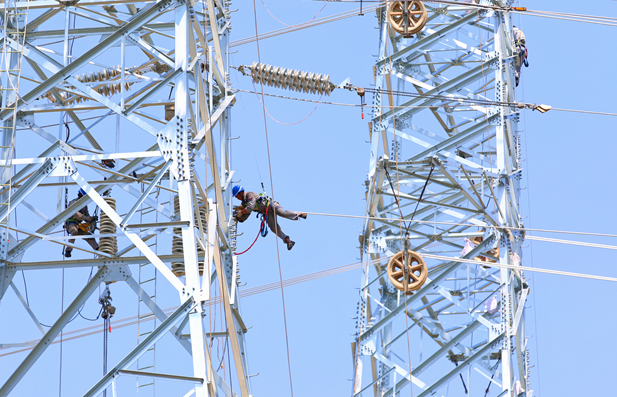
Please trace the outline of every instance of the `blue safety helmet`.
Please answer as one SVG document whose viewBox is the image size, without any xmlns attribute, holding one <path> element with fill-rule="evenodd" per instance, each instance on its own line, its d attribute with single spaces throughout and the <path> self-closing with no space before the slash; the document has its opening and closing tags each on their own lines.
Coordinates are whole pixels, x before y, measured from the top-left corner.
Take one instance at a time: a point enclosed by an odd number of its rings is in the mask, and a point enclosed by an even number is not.
<svg viewBox="0 0 617 397">
<path fill-rule="evenodd" d="M 244 192 L 244 188 L 242 186 L 238 185 L 234 186 L 233 185 L 232 191 L 232 195 L 235 196 L 239 193 L 242 192 Z"/>
<path fill-rule="evenodd" d="M 81 187 L 78 192 L 78 196 L 79 195 L 83 196 L 86 195 L 86 193 Z"/>
</svg>

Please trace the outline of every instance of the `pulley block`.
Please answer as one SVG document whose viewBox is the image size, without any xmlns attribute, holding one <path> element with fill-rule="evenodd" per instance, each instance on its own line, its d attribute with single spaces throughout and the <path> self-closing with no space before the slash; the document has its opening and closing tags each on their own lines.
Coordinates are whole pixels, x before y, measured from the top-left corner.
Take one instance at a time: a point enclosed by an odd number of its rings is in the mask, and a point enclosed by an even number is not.
<svg viewBox="0 0 617 397">
<path fill-rule="evenodd" d="M 428 268 L 423 258 L 416 252 L 409 250 L 407 252 L 401 251 L 395 254 L 390 260 L 387 265 L 387 271 L 389 279 L 396 288 L 402 291 L 408 292 L 420 289 L 425 282 L 428 276 Z"/>
<path fill-rule="evenodd" d="M 473 258 L 474 260 L 479 261 L 490 263 L 495 263 L 498 261 L 484 256 L 478 256 Z M 499 258 L 500 252 L 499 247 L 496 248 L 488 251 L 486 253 L 491 256 Z M 477 237 L 471 238 L 471 241 L 477 245 L 483 242 L 483 237 Z M 482 266 L 485 268 L 490 268 L 490 266 Z"/>
<path fill-rule="evenodd" d="M 394 1 L 389 3 L 387 14 L 388 21 L 395 31 L 407 37 L 417 33 L 421 31 L 427 23 L 428 17 L 427 11 L 422 1 Z"/>
</svg>

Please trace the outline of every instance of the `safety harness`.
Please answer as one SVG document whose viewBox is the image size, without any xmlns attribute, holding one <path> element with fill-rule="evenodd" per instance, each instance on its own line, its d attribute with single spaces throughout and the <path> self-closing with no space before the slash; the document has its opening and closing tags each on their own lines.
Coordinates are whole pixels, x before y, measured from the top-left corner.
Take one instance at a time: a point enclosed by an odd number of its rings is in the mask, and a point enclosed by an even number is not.
<svg viewBox="0 0 617 397">
<path fill-rule="evenodd" d="M 267 194 L 264 192 L 259 194 L 259 196 L 257 200 L 260 205 L 265 205 L 266 209 L 263 215 L 258 213 L 257 216 L 261 215 L 261 223 L 259 231 L 257 236 L 251 245 L 244 251 L 239 253 L 235 253 L 235 255 L 240 255 L 245 253 L 251 249 L 261 234 L 262 237 L 266 237 L 268 233 L 267 222 L 270 207 L 274 208 L 273 207 L 273 202 Z"/>
<path fill-rule="evenodd" d="M 521 40 L 516 40 L 515 45 L 521 50 L 521 54 L 520 56 L 522 59 L 523 63 L 525 67 L 529 67 L 529 64 L 527 59 L 528 57 L 528 51 L 525 44 L 525 41 Z"/>
<path fill-rule="evenodd" d="M 266 209 L 265 214 L 262 215 L 262 219 L 259 231 L 255 239 L 251 245 L 244 251 L 239 253 L 235 253 L 235 255 L 240 255 L 245 253 L 251 249 L 258 239 L 260 235 L 265 238 L 268 232 L 266 224 L 269 210 L 271 204 L 269 198 L 268 200 Z"/>
</svg>

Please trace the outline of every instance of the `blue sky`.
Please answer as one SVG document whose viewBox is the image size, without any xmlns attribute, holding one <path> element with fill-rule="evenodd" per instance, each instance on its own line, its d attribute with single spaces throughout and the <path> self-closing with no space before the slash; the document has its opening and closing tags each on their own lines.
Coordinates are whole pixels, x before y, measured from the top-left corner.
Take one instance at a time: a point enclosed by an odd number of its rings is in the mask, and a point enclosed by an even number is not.
<svg viewBox="0 0 617 397">
<path fill-rule="evenodd" d="M 369 158 L 368 127 L 358 108 L 313 104 L 266 97 L 265 104 L 271 117 L 264 120 L 261 104 L 254 94 L 240 94 L 233 109 L 232 128 L 234 178 L 248 190 L 261 191 L 261 182 L 285 209 L 336 214 L 364 215 L 364 185 Z M 551 111 L 545 114 L 525 110 L 522 121 L 524 172 L 521 199 L 527 227 L 615 234 L 615 190 L 609 182 L 613 172 L 617 118 Z M 527 273 L 532 290 L 527 306 L 529 344 L 533 364 L 532 383 L 538 395 L 614 395 L 611 378 L 617 348 L 607 340 L 617 321 L 612 305 L 617 288 L 609 282 Z M 517 94 L 521 101 L 562 108 L 616 112 L 614 66 L 617 60 L 614 48 L 615 27 L 603 26 L 517 15 L 513 20 L 526 33 L 530 67 L 525 69 Z M 361 275 L 357 270 L 284 288 L 286 321 L 294 396 L 327 395 L 350 395 L 352 373 L 351 344 Z M 259 41 L 261 62 L 273 65 L 327 74 L 336 85 L 348 77 L 355 86 L 369 86 L 378 42 L 374 12 L 361 16 Z M 280 274 L 286 279 L 358 261 L 358 235 L 363 223 L 356 219 L 311 216 L 305 221 L 281 221 L 281 226 L 298 244 L 289 252 L 279 243 L 280 264 L 273 232 L 240 257 L 241 281 L 249 288 L 279 280 Z M 243 319 L 251 330 L 246 334 L 251 375 L 254 396 L 290 396 L 289 375 L 281 290 L 249 296 L 242 300 Z M 602 275 L 615 275 L 615 251 L 548 243 L 527 241 L 523 259 L 526 266 Z M 103 336 L 98 334 L 63 344 L 63 395 L 79 395 L 99 378 Z M 61 310 L 61 272 L 49 271 L 27 277 L 32 308 L 43 323 L 51 324 Z M 263 0 L 273 15 L 288 26 L 308 21 L 323 8 L 318 18 L 353 9 L 358 5 L 309 1 Z M 28 396 L 40 389 L 53 394 L 58 390 L 59 345 L 53 346 L 15 391 L 14 396 Z M 520 4 L 530 9 L 617 17 L 617 3 L 610 1 L 578 2 L 567 0 Z M 18 312 L 10 322 L 4 322 L 16 301 L 9 292 L 0 307 L 0 342 L 30 340 L 38 336 L 24 313 Z M 167 337 L 157 347 L 157 371 L 177 373 L 188 372 L 189 357 Z M 232 41 L 255 35 L 253 2 L 234 2 Z M 110 336 L 110 367 L 123 357 L 136 342 L 136 327 L 113 330 Z M 111 286 L 119 318 L 136 315 L 137 300 L 125 285 Z M 88 279 L 89 269 L 66 271 L 65 306 Z M 256 43 L 233 47 L 230 65 L 250 64 L 258 59 Z M 267 12 L 260 0 L 255 0 L 259 33 L 285 27 Z M 253 218 L 240 226 L 239 250 L 251 244 L 259 228 L 258 220 Z M 40 245 L 46 249 L 27 253 L 24 260 L 61 259 L 57 245 Z M 161 280 L 157 292 L 162 308 L 177 304 L 177 295 Z M 140 135 L 124 132 L 121 139 L 121 150 L 141 150 Z M 0 379 L 25 356 L 18 354 L 0 358 Z M 550 237 L 615 245 L 614 238 L 552 235 Z M 336 90 L 327 101 L 358 104 L 357 94 Z M 250 79 L 232 71 L 232 83 L 237 89 L 254 90 Z M 83 315 L 94 318 L 99 310 L 95 296 L 84 306 Z M 134 379 L 122 379 L 121 387 L 134 394 Z M 75 329 L 97 324 L 78 319 L 67 329 Z M 157 393 L 163 393 L 179 385 L 159 382 Z M 213 357 L 223 358 L 223 346 L 214 342 Z M 114 133 L 100 137 L 110 148 L 114 143 Z M 297 94 L 266 87 L 266 92 L 293 96 Z M 18 143 L 18 157 L 26 157 L 27 150 Z M 14 281 L 23 293 L 20 276 Z M 220 314 L 211 321 L 220 323 Z"/>
</svg>

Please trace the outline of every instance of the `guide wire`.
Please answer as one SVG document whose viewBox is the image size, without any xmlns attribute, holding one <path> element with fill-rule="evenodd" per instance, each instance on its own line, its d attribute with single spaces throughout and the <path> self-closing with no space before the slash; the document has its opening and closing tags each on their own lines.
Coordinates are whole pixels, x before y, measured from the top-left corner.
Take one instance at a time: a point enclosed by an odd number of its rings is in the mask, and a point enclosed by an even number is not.
<svg viewBox="0 0 617 397">
<path fill-rule="evenodd" d="M 409 109 L 436 108 L 447 107 L 449 103 L 456 102 L 460 102 L 466 105 L 488 105 L 510 107 L 517 107 L 520 109 L 529 109 L 534 110 L 539 105 L 528 103 L 515 103 L 499 102 L 480 100 L 474 100 L 463 98 L 455 98 L 439 96 L 423 96 L 428 99 L 434 98 L 450 101 L 446 103 L 421 106 L 392 106 L 396 109 Z M 372 105 L 362 105 L 347 103 L 342 103 L 332 102 L 285 96 L 267 93 L 262 93 L 234 88 L 233 92 L 240 92 L 256 94 L 284 99 L 322 104 L 339 106 L 356 107 L 361 107 L 376 108 Z M 617 117 L 617 113 L 588 111 L 572 109 L 552 108 L 550 110 L 566 112 L 601 115 Z M 414 94 L 408 93 L 408 96 L 415 95 L 419 96 L 421 94 Z M 365 89 L 372 93 L 371 89 Z"/>
<path fill-rule="evenodd" d="M 377 258 L 379 259 L 351 263 L 346 265 L 336 267 L 284 280 L 282 285 L 287 286 L 295 285 L 301 283 L 339 274 L 364 267 L 369 264 L 373 264 L 389 260 L 389 257 Z M 548 269 L 526 267 L 511 265 L 503 265 L 499 263 L 490 263 L 490 267 L 508 267 L 533 272 L 548 274 L 603 281 L 617 282 L 617 278 L 578 273 L 567 272 Z M 271 291 L 281 287 L 281 283 L 278 281 L 243 290 L 240 294 L 241 298 Z M 74 334 L 82 332 L 91 331 L 83 334 L 79 334 L 65 339 L 65 341 L 73 340 L 92 335 L 102 332 L 99 325 L 66 332 L 66 334 Z M 475 264 L 484 266 L 487 262 L 482 262 L 453 257 L 431 255 L 431 259 L 441 259 L 450 262 L 459 262 Z M 118 329 L 137 324 L 137 316 L 133 316 L 122 319 L 116 321 L 115 329 Z M 31 350 L 35 347 L 33 345 L 25 348 L 1 354 L 0 357 L 11 355 Z M 163 310 L 165 314 L 169 315 L 179 307 L 177 305 Z M 34 344 L 39 342 L 40 339 L 28 341 Z M 218 304 L 222 299 L 216 298 L 214 304 Z M 60 341 L 54 341 L 49 344 L 55 344 L 60 343 Z M 441 264 L 431 269 L 443 266 L 446 264 Z"/>
<path fill-rule="evenodd" d="M 278 239 L 275 239 L 280 280 L 281 292 L 283 311 L 283 315 L 285 331 L 286 348 L 288 369 L 290 385 L 291 397 L 294 397 L 292 375 L 290 359 L 289 345 L 288 328 L 286 318 L 285 300 L 281 265 Z M 265 133 L 270 178 L 272 194 L 273 198 L 272 199 L 274 202 L 274 189 L 272 173 L 271 158 L 270 154 L 265 103 L 265 98 L 263 95 L 263 82 L 260 84 L 262 93 L 262 103 Z M 256 4 L 255 0 L 253 0 L 255 30 L 256 44 L 259 64 L 261 63 L 259 43 L 259 38 L 257 18 Z M 277 232 L 276 209 L 274 212 L 275 235 Z"/>
<path fill-rule="evenodd" d="M 289 25 L 283 22 L 274 16 L 267 6 L 266 5 L 263 0 L 260 0 L 262 4 L 266 10 L 272 17 L 273 18 L 280 23 L 288 27 L 295 26 L 293 25 Z M 312 22 L 323 10 L 329 3 L 332 0 L 326 0 L 326 4 L 317 12 L 313 18 L 307 22 L 304 24 Z"/>
</svg>

